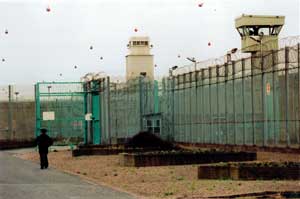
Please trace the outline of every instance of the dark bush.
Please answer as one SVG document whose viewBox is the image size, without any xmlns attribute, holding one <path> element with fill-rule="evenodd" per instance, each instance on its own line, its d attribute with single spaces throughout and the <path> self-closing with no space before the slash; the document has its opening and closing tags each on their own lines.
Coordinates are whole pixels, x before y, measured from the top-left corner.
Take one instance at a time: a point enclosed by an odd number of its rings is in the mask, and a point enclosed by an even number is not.
<svg viewBox="0 0 300 199">
<path fill-rule="evenodd" d="M 134 136 L 125 143 L 125 147 L 128 148 L 141 148 L 166 150 L 170 150 L 179 149 L 179 147 L 175 146 L 173 143 L 166 141 L 163 140 L 154 134 L 149 132 L 140 132 Z"/>
</svg>

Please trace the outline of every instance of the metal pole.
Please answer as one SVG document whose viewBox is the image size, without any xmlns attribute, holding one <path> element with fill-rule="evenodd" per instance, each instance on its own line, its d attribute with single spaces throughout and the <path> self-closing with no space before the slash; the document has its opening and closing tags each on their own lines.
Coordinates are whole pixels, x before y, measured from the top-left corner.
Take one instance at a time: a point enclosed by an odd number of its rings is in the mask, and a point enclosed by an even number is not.
<svg viewBox="0 0 300 199">
<path fill-rule="evenodd" d="M 300 134 L 300 42 L 299 44 L 298 42 L 297 47 L 298 57 L 297 55 L 298 61 L 297 59 L 298 63 L 298 131 L 295 132 L 298 132 L 298 145 L 300 148 L 300 142 L 299 138 Z"/>
<path fill-rule="evenodd" d="M 265 88 L 265 77 L 264 64 L 263 57 L 262 44 L 262 40 L 260 40 L 260 63 L 262 75 L 261 78 L 261 89 L 262 101 L 262 105 L 263 123 L 263 146 L 266 146 L 266 135 L 268 131 L 267 127 L 268 119 L 266 113 L 266 109 Z"/>
<path fill-rule="evenodd" d="M 236 62 L 232 61 L 232 74 L 233 72 L 232 77 L 233 77 L 232 80 L 233 97 L 233 108 L 234 124 L 234 145 L 238 144 L 237 143 L 236 126 L 237 128 L 236 115 L 236 110 L 235 105 L 236 107 L 235 100 L 235 80 L 236 74 L 235 63 Z"/>
<path fill-rule="evenodd" d="M 212 100 L 211 93 L 211 86 L 212 72 L 210 67 L 209 69 L 209 109 L 210 115 L 209 113 L 210 117 L 209 115 L 210 119 L 209 125 L 210 127 L 209 126 L 210 131 L 209 129 L 210 137 L 209 135 L 210 139 L 210 145 L 212 142 L 212 107 L 211 98 Z"/>
<path fill-rule="evenodd" d="M 201 127 L 202 139 L 202 143 L 205 143 L 205 139 L 204 126 L 204 115 L 205 117 L 204 110 L 205 110 L 204 105 L 204 96 L 205 98 L 204 93 L 204 69 L 201 69 L 201 110 L 202 108 L 201 113 Z"/>
<path fill-rule="evenodd" d="M 276 71 L 275 64 L 275 60 L 278 55 L 278 51 L 274 52 L 276 51 L 272 50 L 272 80 L 273 90 L 272 88 L 273 94 L 273 145 L 277 146 L 278 142 L 277 143 L 278 138 L 277 135 L 277 131 L 279 131 L 279 129 L 277 127 L 277 121 L 278 123 L 277 114 L 277 110 L 276 103 L 278 99 L 277 96 L 276 86 L 275 75 L 275 69 Z M 276 52 L 276 57 L 275 55 Z"/>
<path fill-rule="evenodd" d="M 9 85 L 8 88 L 8 99 L 9 97 L 8 104 L 8 131 L 11 136 L 12 134 L 12 130 L 13 132 L 12 127 L 12 85 Z"/>
<path fill-rule="evenodd" d="M 289 84 L 288 86 L 289 80 L 289 74 L 288 76 L 289 68 L 289 48 L 287 47 L 285 47 L 285 88 L 286 86 L 285 92 L 285 96 L 286 118 L 285 124 L 286 132 L 286 143 L 288 148 L 290 145 L 289 125 L 289 96 L 288 98 L 289 92 Z"/>
<path fill-rule="evenodd" d="M 172 99 L 171 103 L 172 101 L 171 105 L 172 103 L 171 109 L 172 107 L 172 116 L 171 114 L 172 120 L 172 139 L 175 139 L 175 80 L 174 76 L 169 77 L 171 78 L 171 101 Z"/>
<path fill-rule="evenodd" d="M 111 103 L 110 92 L 110 78 L 108 75 L 107 80 L 107 107 L 108 111 L 107 109 L 108 123 L 108 127 L 109 141 L 110 146 L 111 144 L 111 112 L 110 107 Z"/>
<path fill-rule="evenodd" d="M 228 144 L 229 137 L 228 132 L 229 132 L 228 128 L 229 130 L 228 124 L 229 126 L 228 121 L 228 114 L 227 99 L 227 93 L 228 77 L 228 65 L 226 62 L 224 66 L 225 68 L 225 81 L 224 85 L 225 89 L 225 100 L 224 98 L 225 104 L 225 109 L 226 125 L 226 137 L 225 144 Z"/>
<path fill-rule="evenodd" d="M 199 138 L 198 119 L 199 119 L 198 116 L 198 77 L 199 71 L 195 71 L 195 104 L 194 111 L 195 115 L 193 116 L 197 117 L 195 119 L 196 123 L 195 121 L 196 128 L 195 126 L 194 131 L 197 137 L 196 138 L 195 142 L 197 143 L 199 142 Z"/>
<path fill-rule="evenodd" d="M 140 95 L 139 94 L 140 102 L 140 131 L 144 130 L 143 129 L 143 84 L 142 86 L 143 82 L 143 79 L 142 78 L 144 77 L 140 76 L 139 79 L 139 89 L 140 93 L 139 91 Z"/>
<path fill-rule="evenodd" d="M 243 145 L 246 145 L 246 123 L 245 119 L 246 121 L 245 105 L 245 61 L 244 59 L 240 60 L 242 61 L 242 100 L 243 104 L 242 102 L 243 119 L 242 118 L 243 124 Z"/>
<path fill-rule="evenodd" d="M 252 138 L 253 136 L 252 144 L 255 145 L 256 145 L 255 127 L 255 116 L 254 99 L 254 67 L 253 58 L 251 54 L 251 100 L 252 116 L 252 135 L 253 133 Z"/>
<path fill-rule="evenodd" d="M 190 136 L 189 141 L 190 143 L 193 142 L 193 137 L 192 124 L 193 126 L 192 119 L 193 118 L 192 111 L 193 111 L 192 108 L 192 93 L 191 95 L 192 91 L 192 72 L 190 72 L 189 75 L 189 99 L 190 97 L 189 102 L 189 124 L 190 122 L 189 127 L 189 132 Z"/>
<path fill-rule="evenodd" d="M 187 104 L 186 99 L 186 74 L 184 74 L 183 77 L 183 90 L 182 88 L 183 96 L 183 100 L 184 98 L 183 105 L 183 119 L 184 123 L 183 121 L 184 126 L 183 124 L 184 128 L 184 141 L 187 141 L 187 133 L 186 128 L 187 122 L 186 122 L 187 120 L 186 115 L 187 117 L 186 110 L 186 102 Z"/>
<path fill-rule="evenodd" d="M 217 135 L 218 139 L 217 137 L 217 143 L 220 144 L 220 122 L 219 107 L 219 70 L 220 66 L 218 64 L 216 67 L 216 73 L 217 79 L 216 83 L 217 97 L 216 95 L 217 100 L 216 98 L 217 104 L 217 133 L 218 131 Z"/>
<path fill-rule="evenodd" d="M 35 136 L 37 137 L 40 130 L 41 125 L 41 121 L 40 104 L 39 87 L 39 83 L 38 83 L 36 84 L 35 85 L 35 119 L 36 117 L 35 125 L 36 129 L 35 127 Z"/>
</svg>

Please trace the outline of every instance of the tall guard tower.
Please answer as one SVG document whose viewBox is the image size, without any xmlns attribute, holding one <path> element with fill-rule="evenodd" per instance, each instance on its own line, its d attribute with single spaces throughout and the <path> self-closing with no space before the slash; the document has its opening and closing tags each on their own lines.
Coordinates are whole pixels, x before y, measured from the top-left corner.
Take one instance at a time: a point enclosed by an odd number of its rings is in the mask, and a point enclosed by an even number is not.
<svg viewBox="0 0 300 199">
<path fill-rule="evenodd" d="M 135 78 L 142 75 L 152 80 L 154 79 L 154 67 L 153 56 L 154 55 L 150 54 L 150 50 L 152 47 L 152 45 L 150 45 L 149 37 L 131 37 L 129 43 L 127 44 L 128 50 L 129 48 L 129 53 L 126 57 L 126 80 L 134 79 Z"/>
<path fill-rule="evenodd" d="M 261 53 L 266 51 L 277 50 L 278 48 L 278 36 L 284 24 L 285 16 L 278 16 L 256 15 L 244 15 L 244 14 L 240 17 L 236 18 L 235 23 L 236 28 L 241 36 L 242 52 L 256 54 L 259 52 Z"/>
<path fill-rule="evenodd" d="M 275 71 L 274 60 L 277 60 L 278 53 L 273 53 L 278 50 L 278 36 L 284 24 L 285 17 L 283 16 L 248 15 L 243 15 L 235 20 L 235 25 L 241 37 L 241 51 L 247 53 L 251 53 L 251 74 L 256 74 L 257 76 L 251 75 L 251 97 L 252 117 L 253 143 L 256 144 L 258 134 L 255 134 L 255 131 L 259 131 L 264 146 L 265 147 L 272 132 L 275 137 L 279 138 L 279 130 L 277 129 L 271 132 L 270 130 L 273 124 L 271 121 L 275 120 L 274 113 L 274 107 L 279 107 L 278 102 L 281 101 L 280 96 L 278 96 L 278 92 L 273 92 L 276 90 L 275 79 L 279 79 L 279 82 L 284 82 L 285 77 L 277 73 L 273 73 L 271 78 L 266 75 L 266 71 L 270 69 Z M 263 126 L 261 126 L 259 130 L 255 130 L 255 120 L 263 120 Z M 255 110 L 254 105 L 255 100 L 258 105 L 260 103 L 261 110 Z"/>
</svg>

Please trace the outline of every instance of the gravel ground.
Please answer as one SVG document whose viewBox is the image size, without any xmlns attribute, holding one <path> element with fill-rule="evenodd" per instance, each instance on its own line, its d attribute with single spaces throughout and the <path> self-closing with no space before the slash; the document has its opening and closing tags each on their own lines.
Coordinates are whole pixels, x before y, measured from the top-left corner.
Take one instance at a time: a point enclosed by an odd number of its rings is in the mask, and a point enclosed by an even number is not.
<svg viewBox="0 0 300 199">
<path fill-rule="evenodd" d="M 197 180 L 197 165 L 179 166 L 147 167 L 136 168 L 124 167 L 118 166 L 118 156 L 114 155 L 108 156 L 96 156 L 72 157 L 70 151 L 51 152 L 49 155 L 50 166 L 54 167 L 58 169 L 73 173 L 97 183 L 114 187 L 138 195 L 142 198 L 156 199 L 161 198 L 175 198 L 185 196 L 203 196 L 203 197 L 246 193 L 266 191 L 300 191 L 300 181 L 279 181 L 275 180 L 269 181 L 263 181 L 259 180 L 253 181 L 212 180 Z M 286 154 L 266 152 L 262 152 L 258 154 L 258 161 L 300 161 L 299 154 Z M 38 161 L 38 154 L 35 152 L 28 152 L 30 153 L 17 154 L 18 157 L 34 161 Z"/>
</svg>

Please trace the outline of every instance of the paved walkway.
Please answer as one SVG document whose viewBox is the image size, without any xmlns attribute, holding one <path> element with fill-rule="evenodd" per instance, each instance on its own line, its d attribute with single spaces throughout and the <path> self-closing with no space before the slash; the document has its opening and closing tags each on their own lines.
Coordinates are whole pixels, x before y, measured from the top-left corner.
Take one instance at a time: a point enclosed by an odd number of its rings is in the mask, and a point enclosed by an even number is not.
<svg viewBox="0 0 300 199">
<path fill-rule="evenodd" d="M 104 187 L 91 184 L 82 180 L 78 177 L 63 173 L 51 168 L 47 170 L 40 170 L 38 165 L 29 161 L 23 160 L 12 156 L 11 152 L 6 152 L 0 151 L 0 199 L 132 199 L 135 198 L 125 193 L 123 193 Z"/>
</svg>

